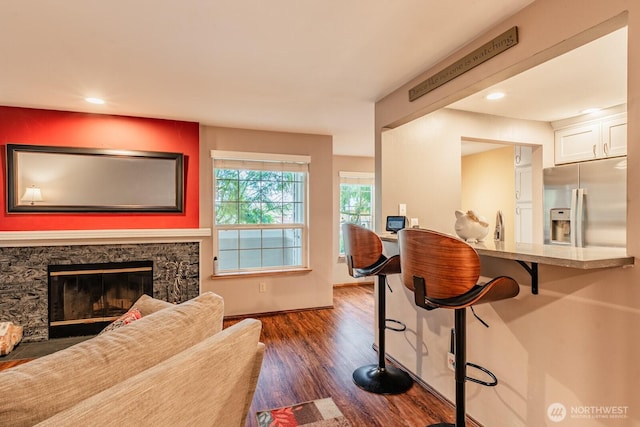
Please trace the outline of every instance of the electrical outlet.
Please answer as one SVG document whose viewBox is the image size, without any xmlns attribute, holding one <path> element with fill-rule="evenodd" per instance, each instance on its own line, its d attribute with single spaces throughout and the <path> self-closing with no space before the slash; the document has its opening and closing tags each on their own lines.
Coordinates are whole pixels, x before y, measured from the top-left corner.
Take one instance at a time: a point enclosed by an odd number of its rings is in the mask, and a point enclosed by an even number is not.
<svg viewBox="0 0 640 427">
<path fill-rule="evenodd" d="M 448 351 L 447 358 L 447 366 L 451 371 L 455 371 L 455 356 L 453 353 L 449 352 Z"/>
<path fill-rule="evenodd" d="M 259 292 L 261 293 L 265 293 L 266 291 L 266 282 L 260 282 L 259 285 Z"/>
</svg>

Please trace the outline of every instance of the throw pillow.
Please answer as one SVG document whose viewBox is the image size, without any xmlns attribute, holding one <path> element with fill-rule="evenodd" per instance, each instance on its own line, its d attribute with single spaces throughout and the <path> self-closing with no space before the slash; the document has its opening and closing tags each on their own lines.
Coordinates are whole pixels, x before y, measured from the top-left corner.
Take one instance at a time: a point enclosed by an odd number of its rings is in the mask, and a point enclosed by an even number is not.
<svg viewBox="0 0 640 427">
<path fill-rule="evenodd" d="M 128 311 L 106 327 L 99 333 L 101 334 L 125 326 L 142 317 L 140 310 L 134 307 Z"/>
<path fill-rule="evenodd" d="M 12 351 L 15 345 L 16 345 L 21 341 L 23 332 L 23 326 L 16 325 L 11 322 L 0 322 L 0 355 L 6 355 Z"/>
<path fill-rule="evenodd" d="M 174 306 L 174 304 L 167 302 L 162 300 L 156 299 L 144 293 L 132 306 L 139 309 L 141 314 L 143 317 L 162 309 Z"/>
</svg>

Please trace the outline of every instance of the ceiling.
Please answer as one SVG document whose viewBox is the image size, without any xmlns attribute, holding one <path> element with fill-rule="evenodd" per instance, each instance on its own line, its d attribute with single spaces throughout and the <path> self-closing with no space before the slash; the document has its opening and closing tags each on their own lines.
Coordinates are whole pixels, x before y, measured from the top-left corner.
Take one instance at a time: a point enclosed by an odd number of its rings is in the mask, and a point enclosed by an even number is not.
<svg viewBox="0 0 640 427">
<path fill-rule="evenodd" d="M 627 27 L 618 30 L 484 90 L 450 105 L 450 108 L 514 118 L 551 122 L 580 115 L 583 110 L 594 107 L 606 108 L 626 103 L 627 91 Z M 487 94 L 498 91 L 505 94 L 504 98 L 494 101 L 484 99 Z"/>
<path fill-rule="evenodd" d="M 139 116 L 194 121 L 210 125 L 334 135 L 334 154 L 374 156 L 374 103 L 429 68 L 488 29 L 529 4 L 533 0 L 465 0 L 464 8 L 458 3 L 439 0 L 209 0 L 110 0 L 76 0 L 37 2 L 2 0 L 0 51 L 0 105 Z M 84 102 L 86 96 L 104 97 L 106 104 L 96 107 Z M 462 103 L 459 108 L 476 108 Z"/>
<path fill-rule="evenodd" d="M 627 27 L 618 30 L 493 86 L 452 104 L 448 108 L 520 119 L 552 122 L 578 116 L 587 108 L 607 108 L 627 103 Z M 466 143 L 463 147 L 463 155 L 501 147 L 494 144 Z M 502 92 L 506 96 L 500 100 L 490 101 L 484 97 L 491 92 Z"/>
</svg>

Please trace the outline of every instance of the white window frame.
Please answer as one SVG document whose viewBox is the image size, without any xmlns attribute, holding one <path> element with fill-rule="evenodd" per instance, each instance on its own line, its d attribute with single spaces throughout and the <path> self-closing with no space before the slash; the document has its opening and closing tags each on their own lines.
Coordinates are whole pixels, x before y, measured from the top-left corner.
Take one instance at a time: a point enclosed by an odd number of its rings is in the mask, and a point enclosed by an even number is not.
<svg viewBox="0 0 640 427">
<path fill-rule="evenodd" d="M 218 235 L 221 230 L 249 230 L 288 229 L 298 229 L 302 231 L 301 242 L 301 264 L 293 266 L 273 266 L 244 268 L 230 269 L 216 272 L 224 274 L 282 271 L 305 269 L 309 268 L 309 253 L 308 249 L 309 229 L 308 211 L 309 201 L 309 166 L 311 162 L 311 156 L 282 154 L 211 150 L 213 181 L 212 193 L 213 197 L 213 223 L 214 253 L 218 253 L 219 249 Z M 263 224 L 240 224 L 218 225 L 215 220 L 216 210 L 216 173 L 215 168 L 243 169 L 243 164 L 247 169 L 282 170 L 304 173 L 303 190 L 303 210 L 302 215 L 303 223 Z"/>
<path fill-rule="evenodd" d="M 339 199 L 341 196 L 342 192 L 341 188 L 342 184 L 369 185 L 372 187 L 371 198 L 371 230 L 375 230 L 375 176 L 374 172 L 363 172 L 339 171 Z M 340 243 L 342 239 L 342 222 L 339 216 L 339 230 L 338 243 L 339 249 L 341 245 Z M 338 216 L 342 215 L 340 211 L 341 207 L 339 201 L 338 206 Z M 344 255 L 344 251 L 339 250 L 341 258 Z"/>
</svg>

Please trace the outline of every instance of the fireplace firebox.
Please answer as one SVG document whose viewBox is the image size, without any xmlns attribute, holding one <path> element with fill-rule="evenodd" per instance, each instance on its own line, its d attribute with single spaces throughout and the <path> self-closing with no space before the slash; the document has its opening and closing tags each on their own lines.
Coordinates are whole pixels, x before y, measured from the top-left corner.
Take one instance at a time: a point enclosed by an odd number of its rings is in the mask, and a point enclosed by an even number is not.
<svg viewBox="0 0 640 427">
<path fill-rule="evenodd" d="M 134 302 L 143 294 L 153 295 L 153 261 L 134 261 L 128 262 L 64 265 L 48 265 L 49 301 L 49 338 L 56 338 L 97 334 L 107 325 L 130 309 Z"/>
</svg>

